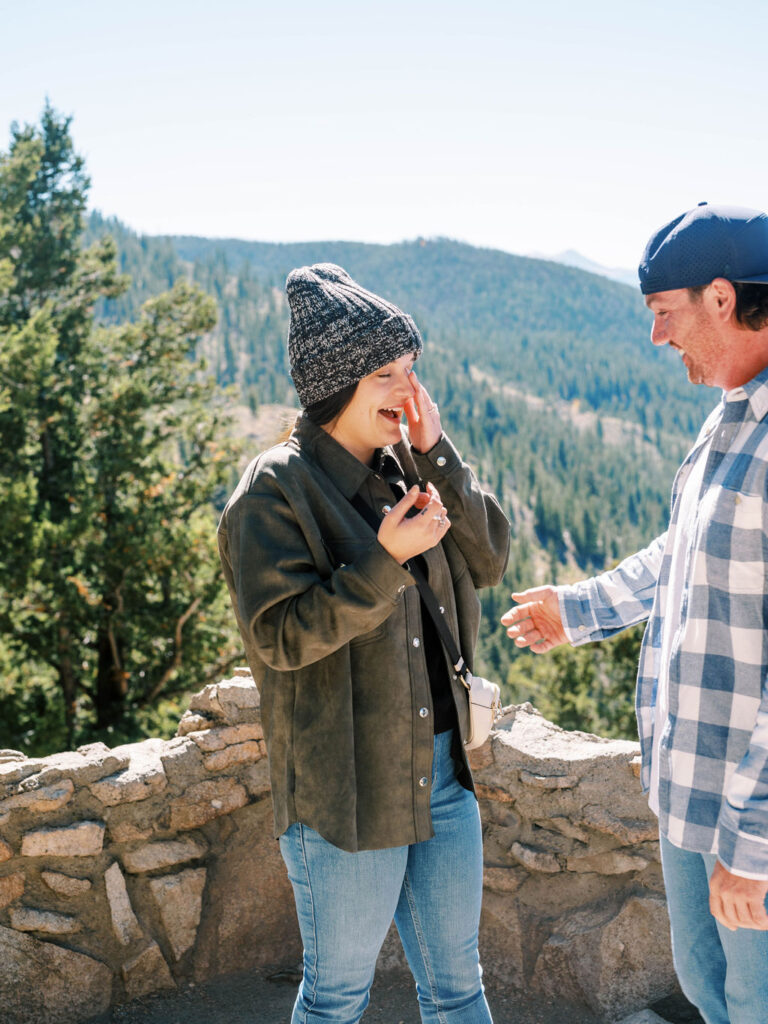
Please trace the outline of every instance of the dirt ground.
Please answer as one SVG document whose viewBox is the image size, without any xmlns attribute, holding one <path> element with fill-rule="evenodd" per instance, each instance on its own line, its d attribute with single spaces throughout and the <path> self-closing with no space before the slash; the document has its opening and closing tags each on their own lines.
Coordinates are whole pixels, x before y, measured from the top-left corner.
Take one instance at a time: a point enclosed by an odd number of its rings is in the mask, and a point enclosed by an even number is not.
<svg viewBox="0 0 768 1024">
<path fill-rule="evenodd" d="M 112 1010 L 110 1014 L 97 1019 L 93 1024 L 288 1024 L 296 990 L 296 979 L 288 976 L 273 981 L 254 972 L 232 975 L 201 986 L 191 986 L 170 995 L 150 997 Z M 597 1024 L 593 1016 L 541 1000 L 529 1001 L 487 979 L 486 990 L 489 1004 L 496 1024 Z M 378 978 L 373 987 L 371 1001 L 363 1019 L 363 1024 L 420 1024 L 414 987 L 409 976 L 389 974 Z M 704 1024 L 693 1009 L 681 996 L 668 999 L 652 1007 L 668 1024 Z"/>
</svg>

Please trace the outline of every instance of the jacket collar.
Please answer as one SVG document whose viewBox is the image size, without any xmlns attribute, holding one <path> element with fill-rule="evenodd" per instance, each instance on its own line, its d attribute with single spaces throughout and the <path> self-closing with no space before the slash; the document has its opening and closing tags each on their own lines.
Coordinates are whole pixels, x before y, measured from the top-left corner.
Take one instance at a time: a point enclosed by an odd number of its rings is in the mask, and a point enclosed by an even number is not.
<svg viewBox="0 0 768 1024">
<path fill-rule="evenodd" d="M 333 481 L 338 490 L 348 499 L 355 495 L 369 476 L 379 474 L 389 477 L 395 471 L 402 475 L 402 468 L 391 445 L 378 451 L 373 467 L 366 466 L 349 452 L 321 427 L 312 422 L 303 412 L 295 423 L 291 438 L 302 450 L 308 454 Z"/>
</svg>

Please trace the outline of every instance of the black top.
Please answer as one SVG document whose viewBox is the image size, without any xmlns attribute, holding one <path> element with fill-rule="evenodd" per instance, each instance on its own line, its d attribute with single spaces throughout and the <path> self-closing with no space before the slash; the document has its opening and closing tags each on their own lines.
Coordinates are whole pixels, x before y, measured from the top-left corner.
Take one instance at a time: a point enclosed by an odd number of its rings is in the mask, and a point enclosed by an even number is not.
<svg viewBox="0 0 768 1024">
<path fill-rule="evenodd" d="M 450 685 L 445 652 L 432 617 L 422 599 L 421 601 L 422 627 L 424 650 L 432 698 L 435 734 L 441 733 L 457 726 L 456 712 Z M 426 576 L 426 564 L 420 555 L 413 560 L 419 562 L 422 571 Z"/>
<path fill-rule="evenodd" d="M 448 668 L 444 648 L 432 618 L 423 600 L 421 602 L 422 631 L 425 657 L 433 705 L 433 727 L 436 735 L 458 726 L 455 706 L 451 690 Z M 379 472 L 388 482 L 395 501 L 400 501 L 407 491 L 398 464 L 384 452 L 380 452 L 377 459 Z M 425 560 L 419 555 L 410 560 L 417 562 L 424 576 L 427 577 L 427 568 Z"/>
</svg>

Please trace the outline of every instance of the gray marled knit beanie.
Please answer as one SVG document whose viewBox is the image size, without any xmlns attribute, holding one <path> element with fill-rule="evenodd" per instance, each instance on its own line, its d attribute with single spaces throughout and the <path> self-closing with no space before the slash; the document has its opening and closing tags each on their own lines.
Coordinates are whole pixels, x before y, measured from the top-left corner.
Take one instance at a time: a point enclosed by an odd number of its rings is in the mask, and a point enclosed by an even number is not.
<svg viewBox="0 0 768 1024">
<path fill-rule="evenodd" d="M 410 351 L 421 353 L 422 339 L 412 318 L 395 306 L 359 285 L 340 267 L 327 262 L 293 270 L 287 277 L 286 288 L 290 310 L 288 349 L 292 376 L 301 404 L 305 407 L 323 399 L 352 384 Z"/>
</svg>

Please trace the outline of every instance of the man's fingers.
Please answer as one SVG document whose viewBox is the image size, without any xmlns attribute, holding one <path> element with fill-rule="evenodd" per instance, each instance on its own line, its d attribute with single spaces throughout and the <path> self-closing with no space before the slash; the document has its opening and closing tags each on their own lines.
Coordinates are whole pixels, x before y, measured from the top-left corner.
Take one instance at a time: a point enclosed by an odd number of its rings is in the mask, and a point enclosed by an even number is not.
<svg viewBox="0 0 768 1024">
<path fill-rule="evenodd" d="M 768 890 L 768 881 L 749 879 L 732 874 L 719 861 L 715 866 L 710 882 L 710 911 L 719 923 L 730 930 L 741 928 L 768 931 L 768 914 L 765 907 L 766 894 Z"/>
<path fill-rule="evenodd" d="M 726 901 L 721 892 L 711 890 L 709 903 L 710 911 L 717 921 L 724 927 L 734 932 L 738 926 L 738 922 L 733 919 L 730 908 L 726 905 Z"/>
<path fill-rule="evenodd" d="M 521 635 L 513 635 L 515 645 L 521 648 L 529 647 L 538 653 L 542 653 L 549 648 L 549 640 L 536 630 L 529 633 Z"/>
<path fill-rule="evenodd" d="M 521 605 L 511 608 L 501 616 L 501 623 L 508 626 L 515 624 L 519 625 L 523 623 L 532 621 L 531 612 L 531 603 L 525 605 Z"/>
<path fill-rule="evenodd" d="M 534 647 L 538 652 L 542 652 L 547 641 L 546 637 L 531 615 L 520 616 L 521 608 L 511 610 L 502 617 L 502 624 L 507 625 L 507 634 L 515 643 L 519 647 Z"/>
<path fill-rule="evenodd" d="M 768 916 L 763 902 L 758 898 L 750 898 L 742 900 L 735 900 L 733 906 L 733 916 L 738 922 L 739 926 L 756 930 L 768 930 Z"/>
<path fill-rule="evenodd" d="M 722 905 L 722 900 L 712 892 L 710 892 L 709 906 L 710 912 L 717 922 L 725 927 L 734 930 L 729 924 L 727 920 L 725 911 Z"/>
<path fill-rule="evenodd" d="M 747 927 L 748 923 L 740 915 L 736 908 L 730 901 L 725 898 L 710 903 L 710 909 L 716 919 L 722 925 L 729 930 L 734 931 L 741 927 Z"/>
<path fill-rule="evenodd" d="M 768 912 L 765 905 L 765 897 L 758 896 L 758 898 L 751 902 L 750 906 L 751 914 L 754 926 L 762 930 L 768 930 Z"/>
<path fill-rule="evenodd" d="M 514 592 L 510 595 L 514 601 L 519 604 L 531 602 L 542 599 L 552 591 L 551 586 L 544 586 L 536 587 L 527 589 L 521 592 Z"/>
<path fill-rule="evenodd" d="M 502 616 L 501 623 L 507 627 L 508 635 L 512 637 L 526 634 L 536 628 L 532 617 L 516 618 L 510 618 L 506 615 Z"/>
<path fill-rule="evenodd" d="M 516 599 L 540 593 L 541 597 L 518 605 L 508 610 L 501 618 L 502 625 L 506 627 L 508 635 L 519 648 L 529 647 L 534 653 L 546 653 L 567 640 L 556 603 L 548 599 L 554 594 L 550 587 L 545 587 L 511 595 Z"/>
</svg>

